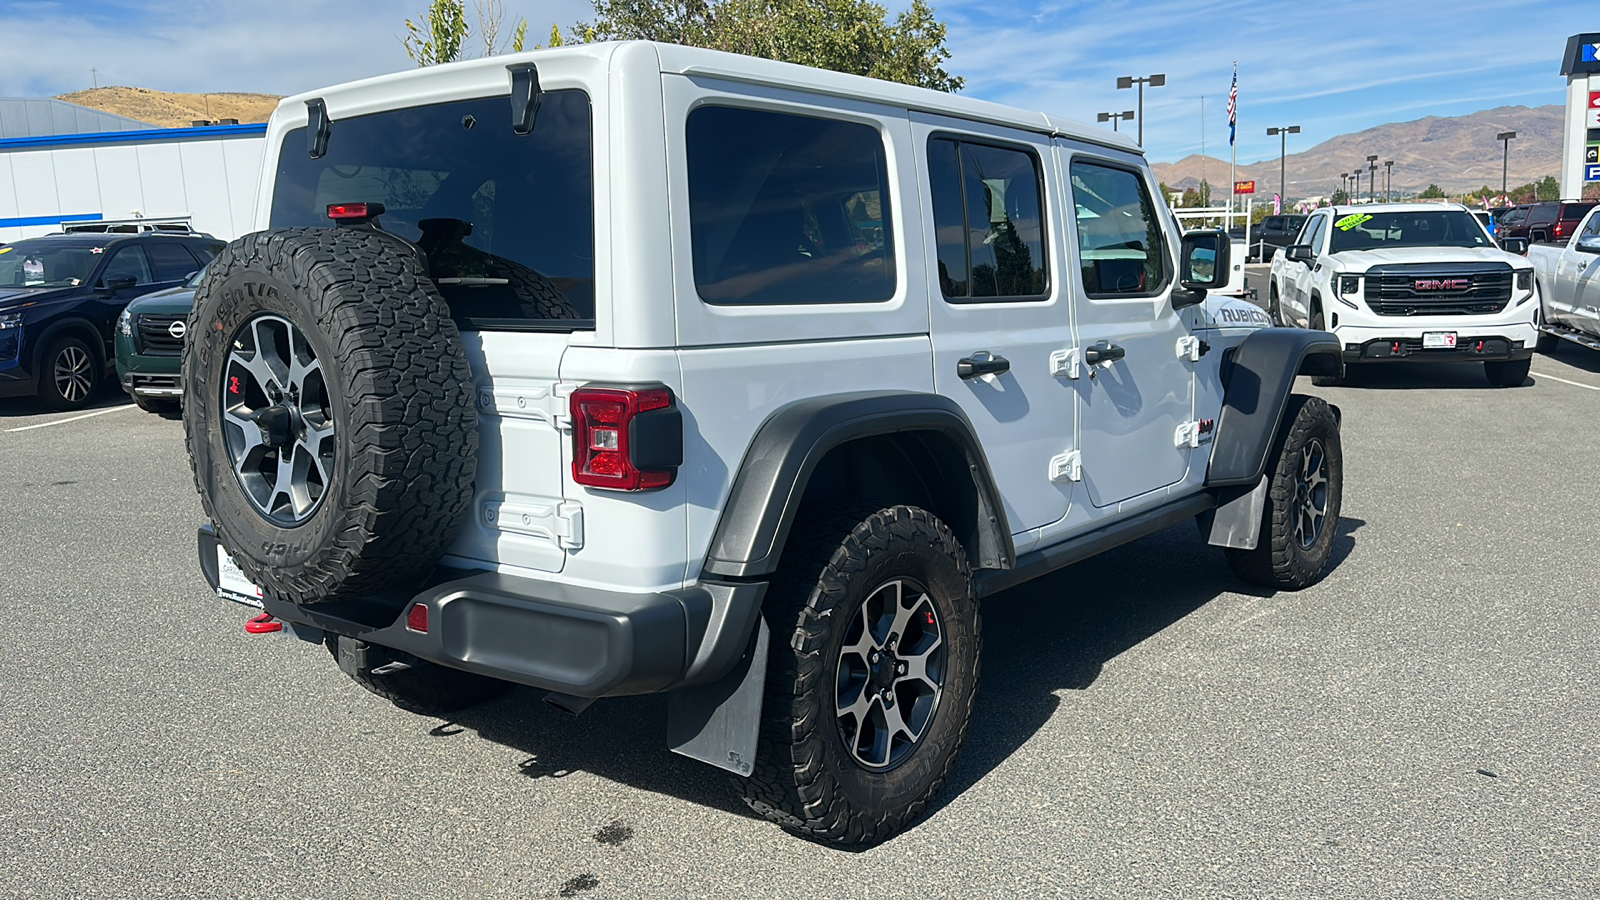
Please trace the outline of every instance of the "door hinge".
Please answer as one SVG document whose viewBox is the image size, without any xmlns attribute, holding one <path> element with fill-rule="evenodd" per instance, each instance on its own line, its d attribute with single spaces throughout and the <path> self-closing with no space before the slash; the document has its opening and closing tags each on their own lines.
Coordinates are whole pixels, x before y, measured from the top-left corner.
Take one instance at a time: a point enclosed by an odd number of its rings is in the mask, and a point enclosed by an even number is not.
<svg viewBox="0 0 1600 900">
<path fill-rule="evenodd" d="M 1052 352 L 1049 359 L 1051 376 L 1063 376 L 1069 379 L 1078 379 L 1081 374 L 1081 354 L 1078 348 L 1069 348 Z"/>
<path fill-rule="evenodd" d="M 1176 354 L 1181 359 L 1197 363 L 1210 349 L 1209 344 L 1198 337 L 1192 336 L 1178 338 L 1176 345 Z"/>
<path fill-rule="evenodd" d="M 1049 465 L 1049 475 L 1051 482 L 1077 482 L 1082 480 L 1081 451 L 1071 451 L 1051 458 Z"/>
<path fill-rule="evenodd" d="M 564 550 L 575 551 L 581 549 L 584 543 L 584 526 L 582 506 L 576 502 L 564 501 L 557 505 L 554 529 L 559 546 Z"/>
<path fill-rule="evenodd" d="M 554 541 L 561 549 L 573 551 L 581 549 L 584 543 L 583 511 L 581 504 L 573 501 L 541 502 L 533 498 L 491 499 L 483 503 L 481 517 L 485 526 L 501 531 L 522 534 Z"/>
<path fill-rule="evenodd" d="M 1213 440 L 1215 429 L 1215 419 L 1204 419 L 1197 421 L 1187 422 L 1178 426 L 1174 436 L 1175 446 L 1181 448 L 1185 447 L 1196 448 Z"/>
<path fill-rule="evenodd" d="M 555 430 L 570 430 L 570 397 L 576 385 L 556 382 L 551 384 L 536 384 L 520 385 L 513 383 L 497 385 L 480 385 L 478 389 L 478 407 L 481 412 L 493 413 L 507 417 L 530 418 L 548 422 Z"/>
</svg>

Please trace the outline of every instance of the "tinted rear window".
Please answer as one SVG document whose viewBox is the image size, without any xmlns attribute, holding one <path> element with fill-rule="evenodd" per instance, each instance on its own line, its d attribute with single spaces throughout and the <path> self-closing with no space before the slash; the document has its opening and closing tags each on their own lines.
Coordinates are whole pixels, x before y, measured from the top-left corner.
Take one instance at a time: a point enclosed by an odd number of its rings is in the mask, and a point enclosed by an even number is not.
<svg viewBox="0 0 1600 900">
<path fill-rule="evenodd" d="M 688 185 L 694 277 L 699 296 L 708 303 L 750 305 L 879 302 L 892 298 L 895 288 L 894 248 L 885 148 L 878 129 L 867 124 L 748 109 L 708 106 L 691 111 L 687 123 Z"/>
<path fill-rule="evenodd" d="M 1561 218 L 1565 220 L 1577 220 L 1582 219 L 1592 206 L 1581 205 L 1563 206 Z"/>
<path fill-rule="evenodd" d="M 577 90 L 545 91 L 532 134 L 516 136 L 505 96 L 425 106 L 333 121 L 325 156 L 311 159 L 303 127 L 286 135 L 278 163 L 271 217 L 271 227 L 330 226 L 325 207 L 333 203 L 383 202 L 382 228 L 414 241 L 427 255 L 430 273 L 463 328 L 568 329 L 592 327 L 594 312 L 594 247 L 591 113 L 587 95 Z"/>
</svg>

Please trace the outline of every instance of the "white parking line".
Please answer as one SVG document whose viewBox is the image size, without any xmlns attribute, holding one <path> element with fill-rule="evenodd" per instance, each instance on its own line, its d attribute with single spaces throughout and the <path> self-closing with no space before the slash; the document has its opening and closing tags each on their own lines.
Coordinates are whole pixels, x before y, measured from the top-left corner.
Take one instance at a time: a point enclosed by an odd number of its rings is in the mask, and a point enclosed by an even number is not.
<svg viewBox="0 0 1600 900">
<path fill-rule="evenodd" d="M 103 409 L 64 419 L 14 428 L 6 429 L 6 433 L 13 433 L 53 426 L 63 424 L 123 410 L 138 408 L 132 405 Z"/>
<path fill-rule="evenodd" d="M 1538 378 L 1548 378 L 1555 381 L 1578 387 L 1596 391 L 1600 391 L 1599 387 L 1565 379 L 1556 376 L 1535 372 L 1529 373 Z"/>
</svg>

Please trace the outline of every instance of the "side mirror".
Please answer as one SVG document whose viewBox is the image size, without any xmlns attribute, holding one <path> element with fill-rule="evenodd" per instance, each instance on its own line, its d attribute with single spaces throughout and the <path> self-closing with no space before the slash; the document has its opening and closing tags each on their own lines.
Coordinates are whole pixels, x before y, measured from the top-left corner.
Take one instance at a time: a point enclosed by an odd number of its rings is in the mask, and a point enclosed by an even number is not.
<svg viewBox="0 0 1600 900">
<path fill-rule="evenodd" d="M 136 277 L 131 275 L 119 275 L 103 279 L 101 284 L 103 290 L 111 294 L 114 294 L 122 290 L 134 287 L 137 282 Z"/>
<path fill-rule="evenodd" d="M 1231 257 L 1231 240 L 1221 230 L 1188 232 L 1182 236 L 1180 283 L 1183 288 L 1193 290 L 1204 290 L 1225 287 L 1229 281 Z"/>
<path fill-rule="evenodd" d="M 1521 255 L 1527 255 L 1529 248 L 1529 242 L 1527 238 L 1519 237 L 1507 237 L 1500 241 L 1501 249 L 1506 252 Z"/>
<path fill-rule="evenodd" d="M 1288 260 L 1310 264 L 1313 262 L 1315 254 L 1311 245 L 1290 245 L 1285 250 L 1285 255 Z"/>
<path fill-rule="evenodd" d="M 1582 252 L 1600 255 L 1600 236 L 1586 236 L 1580 238 L 1575 245 L 1575 249 Z"/>
</svg>

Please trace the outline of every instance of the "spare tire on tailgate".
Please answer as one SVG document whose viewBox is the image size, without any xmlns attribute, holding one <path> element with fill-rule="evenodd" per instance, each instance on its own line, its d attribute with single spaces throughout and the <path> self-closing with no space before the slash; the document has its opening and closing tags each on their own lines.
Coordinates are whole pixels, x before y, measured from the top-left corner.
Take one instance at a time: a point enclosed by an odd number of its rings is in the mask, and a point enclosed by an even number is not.
<svg viewBox="0 0 1600 900">
<path fill-rule="evenodd" d="M 186 442 L 202 504 L 222 544 L 244 572 L 274 598 L 306 604 L 416 587 L 453 541 L 471 505 L 478 441 L 472 379 L 458 330 L 415 248 L 392 236 L 363 228 L 301 228 L 258 232 L 231 242 L 213 262 L 196 296 L 184 358 Z"/>
</svg>

